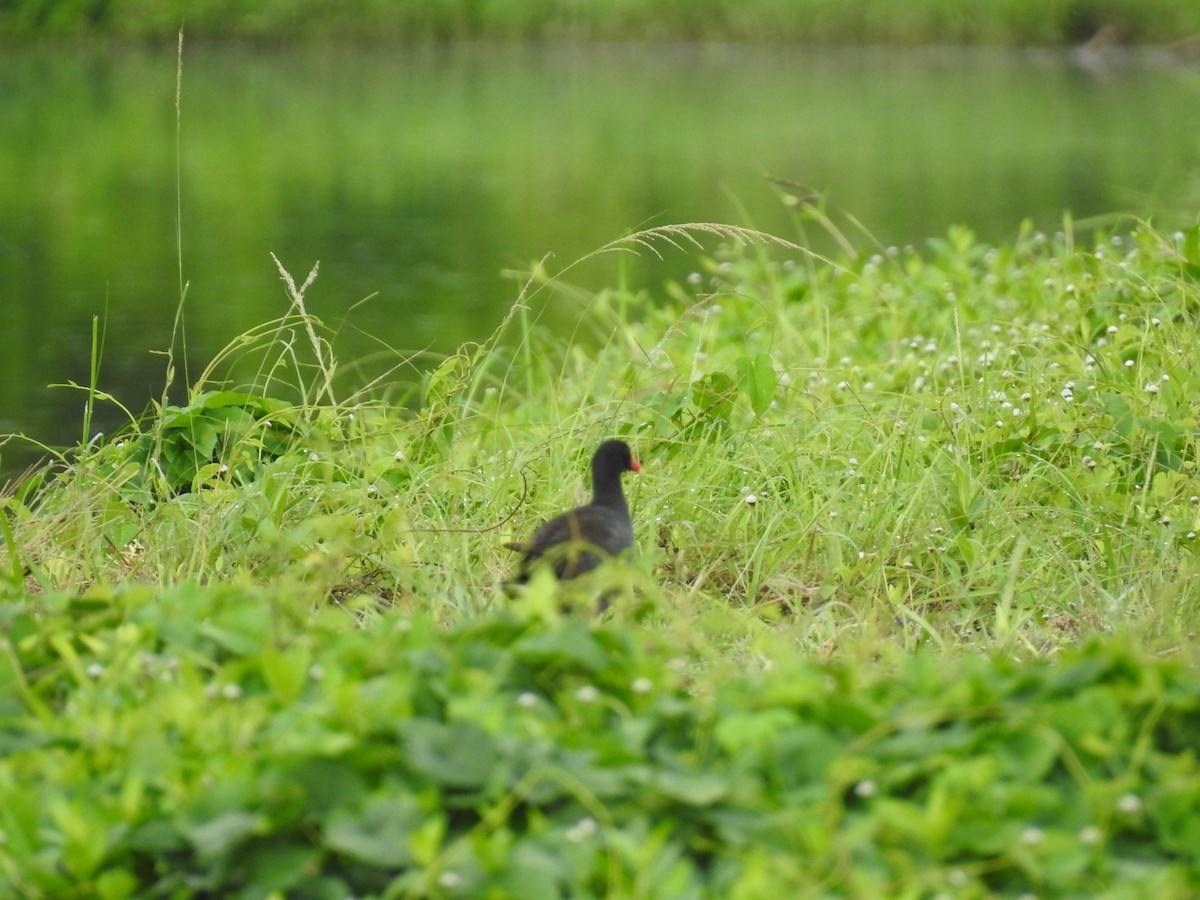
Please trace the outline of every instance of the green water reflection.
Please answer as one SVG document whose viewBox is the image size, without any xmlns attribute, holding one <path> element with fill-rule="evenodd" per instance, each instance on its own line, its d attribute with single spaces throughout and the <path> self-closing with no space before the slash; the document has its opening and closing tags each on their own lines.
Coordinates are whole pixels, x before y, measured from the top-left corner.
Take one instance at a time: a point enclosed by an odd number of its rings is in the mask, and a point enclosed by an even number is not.
<svg viewBox="0 0 1200 900">
<path fill-rule="evenodd" d="M 319 259 L 321 275 L 309 295 L 310 310 L 334 324 L 360 299 L 338 344 L 344 362 L 375 349 L 370 334 L 397 348 L 443 351 L 488 334 L 516 294 L 516 284 L 499 274 L 549 253 L 562 265 L 643 224 L 726 220 L 796 235 L 763 175 L 777 175 L 820 187 L 886 244 L 914 243 L 963 222 L 985 237 L 1002 240 L 1026 217 L 1053 230 L 1067 208 L 1078 218 L 1125 209 L 1141 213 L 1185 202 L 1200 152 L 1196 129 L 1200 76 L 1196 70 L 1134 64 L 1101 73 L 1083 71 L 1070 56 L 987 52 L 645 47 L 459 47 L 425 51 L 336 48 L 259 50 L 200 45 L 186 50 L 179 152 L 187 338 L 193 373 L 239 332 L 280 315 L 288 304 L 268 252 L 273 252 L 300 277 Z M 0 323 L 8 350 L 0 356 L 0 431 L 22 430 L 52 444 L 78 440 L 83 397 L 47 384 L 88 378 L 91 316 L 104 315 L 108 332 L 100 384 L 137 411 L 162 390 L 163 360 L 181 290 L 175 239 L 176 185 L 175 50 L 11 50 L 0 59 Z M 648 285 L 686 274 L 687 259 L 637 262 L 633 275 Z M 594 289 L 618 277 L 612 261 L 578 273 Z M 7 445 L 0 466 L 9 472 L 26 457 Z"/>
</svg>

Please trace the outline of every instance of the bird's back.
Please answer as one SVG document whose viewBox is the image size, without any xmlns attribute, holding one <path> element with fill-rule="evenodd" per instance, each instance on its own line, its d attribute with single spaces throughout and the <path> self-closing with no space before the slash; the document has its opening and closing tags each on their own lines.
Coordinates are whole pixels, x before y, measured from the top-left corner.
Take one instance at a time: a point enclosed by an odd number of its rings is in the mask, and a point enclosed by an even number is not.
<svg viewBox="0 0 1200 900">
<path fill-rule="evenodd" d="M 617 555 L 633 544 L 633 530 L 628 516 L 605 506 L 589 504 L 555 517 L 541 526 L 527 544 L 513 546 L 525 553 L 522 566 L 523 574 L 527 573 L 528 567 L 543 557 L 551 557 L 556 577 L 571 578 L 595 568 L 604 558 Z"/>
</svg>

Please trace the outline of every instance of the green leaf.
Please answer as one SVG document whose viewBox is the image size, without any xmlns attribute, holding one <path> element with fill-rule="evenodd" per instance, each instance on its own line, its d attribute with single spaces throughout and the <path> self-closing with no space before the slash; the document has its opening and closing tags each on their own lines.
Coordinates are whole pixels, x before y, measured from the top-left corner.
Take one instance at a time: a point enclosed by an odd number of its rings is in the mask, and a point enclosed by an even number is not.
<svg viewBox="0 0 1200 900">
<path fill-rule="evenodd" d="M 557 627 L 521 640 L 513 648 L 521 658 L 547 663 L 572 664 L 593 673 L 604 671 L 610 666 L 608 655 L 584 623 L 569 618 Z"/>
<path fill-rule="evenodd" d="M 469 374 L 469 357 L 460 353 L 449 357 L 427 376 L 425 387 L 425 404 L 427 409 L 433 409 L 447 404 L 465 385 Z"/>
<path fill-rule="evenodd" d="M 281 702 L 289 704 L 298 698 L 307 682 L 311 661 L 311 654 L 306 646 L 295 646 L 283 652 L 269 648 L 263 651 L 259 658 L 260 669 L 267 684 Z"/>
<path fill-rule="evenodd" d="M 301 885 L 305 888 L 304 897 L 314 896 L 307 888 L 313 873 L 321 869 L 321 850 L 310 845 L 306 839 L 303 843 L 296 842 L 294 838 L 277 837 L 269 841 L 258 842 L 239 855 L 239 862 L 249 873 L 248 881 L 260 892 L 257 896 L 265 896 L 267 892 L 279 892 L 275 896 L 283 896 L 282 892 L 289 891 Z M 292 892 L 287 896 L 296 896 L 299 892 Z"/>
<path fill-rule="evenodd" d="M 186 828 L 186 835 L 193 845 L 201 859 L 210 862 L 217 861 L 227 856 L 231 850 L 259 831 L 264 823 L 262 816 L 241 810 L 233 810 L 201 823 Z"/>
<path fill-rule="evenodd" d="M 728 426 L 733 409 L 735 390 L 735 381 L 725 372 L 714 372 L 700 379 L 692 385 L 692 401 L 699 418 Z"/>
<path fill-rule="evenodd" d="M 97 876 L 94 882 L 97 897 L 101 900 L 123 900 L 137 896 L 140 882 L 134 874 L 124 869 L 109 869 Z"/>
<path fill-rule="evenodd" d="M 477 788 L 482 787 L 498 761 L 499 754 L 492 737 L 474 724 L 458 722 L 448 725 L 425 719 L 415 719 L 404 725 L 405 745 L 411 766 L 437 784 L 448 787 Z"/>
<path fill-rule="evenodd" d="M 270 611 L 265 605 L 251 604 L 229 606 L 209 621 L 205 621 L 200 627 L 200 632 L 234 655 L 248 656 L 266 645 L 270 638 L 272 621 Z"/>
<path fill-rule="evenodd" d="M 571 868 L 562 857 L 526 841 L 518 844 L 500 881 L 507 891 L 507 896 L 519 897 L 523 900 L 559 900 L 564 894 L 560 887 L 563 880 L 571 874 Z"/>
<path fill-rule="evenodd" d="M 350 858 L 367 864 L 384 868 L 395 868 L 413 864 L 414 857 L 409 845 L 410 835 L 425 821 L 426 816 L 416 801 L 409 797 L 380 792 L 368 799 L 360 810 L 339 809 L 330 814 L 324 828 L 325 842 L 328 848 Z"/>
<path fill-rule="evenodd" d="M 708 806 L 726 797 L 730 791 L 729 779 L 713 772 L 703 773 L 686 773 L 663 771 L 655 777 L 654 782 L 663 793 L 673 799 L 695 806 Z"/>
<path fill-rule="evenodd" d="M 796 723 L 796 716 L 788 710 L 781 708 L 743 712 L 731 711 L 717 722 L 715 733 L 716 740 L 730 754 L 735 755 L 747 749 L 763 751 L 772 746 L 782 732 Z"/>
<path fill-rule="evenodd" d="M 760 416 L 767 411 L 774 399 L 778 383 L 778 378 L 770 356 L 764 353 L 759 353 L 752 357 L 743 355 L 736 363 L 739 376 L 739 387 L 747 396 L 756 415 Z"/>
<path fill-rule="evenodd" d="M 1200 807 L 1200 778 L 1193 771 L 1190 775 L 1191 784 L 1184 784 L 1173 772 L 1172 783 L 1168 781 L 1148 805 L 1148 810 L 1157 827 L 1159 840 L 1163 848 L 1188 859 L 1193 865 L 1200 864 L 1200 818 L 1196 815 Z"/>
</svg>

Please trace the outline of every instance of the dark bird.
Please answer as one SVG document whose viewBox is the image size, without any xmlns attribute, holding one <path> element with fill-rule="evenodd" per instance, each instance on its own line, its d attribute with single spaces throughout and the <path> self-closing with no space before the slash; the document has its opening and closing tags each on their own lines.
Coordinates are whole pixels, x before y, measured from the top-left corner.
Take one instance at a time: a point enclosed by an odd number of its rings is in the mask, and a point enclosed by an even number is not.
<svg viewBox="0 0 1200 900">
<path fill-rule="evenodd" d="M 573 578 L 597 567 L 603 559 L 618 554 L 633 544 L 633 529 L 629 510 L 622 488 L 621 477 L 626 471 L 640 472 L 641 468 L 627 444 L 619 440 L 609 440 L 600 445 L 591 461 L 593 495 L 591 502 L 556 516 L 538 528 L 529 541 L 504 544 L 507 548 L 525 554 L 511 583 L 522 584 L 527 582 L 536 562 L 545 556 L 559 580 Z"/>
</svg>

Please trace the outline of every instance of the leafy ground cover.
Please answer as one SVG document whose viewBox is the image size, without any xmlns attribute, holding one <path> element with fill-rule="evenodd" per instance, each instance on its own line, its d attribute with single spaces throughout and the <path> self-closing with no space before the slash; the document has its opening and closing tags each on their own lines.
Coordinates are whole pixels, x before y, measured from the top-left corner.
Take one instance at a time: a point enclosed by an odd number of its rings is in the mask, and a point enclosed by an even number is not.
<svg viewBox="0 0 1200 900">
<path fill-rule="evenodd" d="M 1186 897 L 1200 889 L 1199 772 L 1200 686 L 1186 666 L 1148 660 L 1114 641 L 1070 652 L 1058 663 L 917 654 L 885 678 L 844 661 L 822 665 L 786 654 L 770 672 L 727 681 L 698 697 L 684 689 L 669 644 L 621 627 L 499 614 L 443 632 L 428 614 L 381 616 L 356 630 L 281 593 L 182 585 L 159 592 L 146 586 L 42 596 L 36 614 L 8 609 L 5 625 L 18 648 L 4 662 L 23 690 L 8 701 L 0 767 L 0 875 L 18 896 L 170 896 L 761 897 L 777 889 L 794 896 L 1141 896 Z"/>
<path fill-rule="evenodd" d="M 762 896 L 767 889 L 806 896 L 1093 896 L 1194 896 L 1200 883 L 1196 688 L 1197 377 L 1194 372 L 1200 228 L 1167 235 L 1146 227 L 1079 248 L 1069 228 L 1054 238 L 1025 230 L 1008 246 L 983 246 L 962 230 L 927 245 L 824 259 L 738 228 L 696 226 L 645 231 L 608 249 L 695 253 L 696 274 L 657 297 L 615 289 L 589 294 L 536 270 L 498 333 L 419 377 L 402 405 L 343 391 L 334 349 L 293 283 L 291 314 L 230 346 L 180 407 L 169 407 L 34 473 L 4 496 L 0 561 L 0 888 L 16 896 Z M 585 463 L 599 440 L 616 434 L 633 444 L 645 471 L 629 481 L 640 554 L 564 596 L 544 578 L 511 602 L 496 587 L 513 562 L 501 545 L 580 497 Z M 578 309 L 578 332 L 564 340 L 536 323 L 549 304 Z M 599 590 L 618 591 L 610 611 L 595 619 L 586 607 Z M 710 255 L 695 240 L 721 240 Z"/>
</svg>

